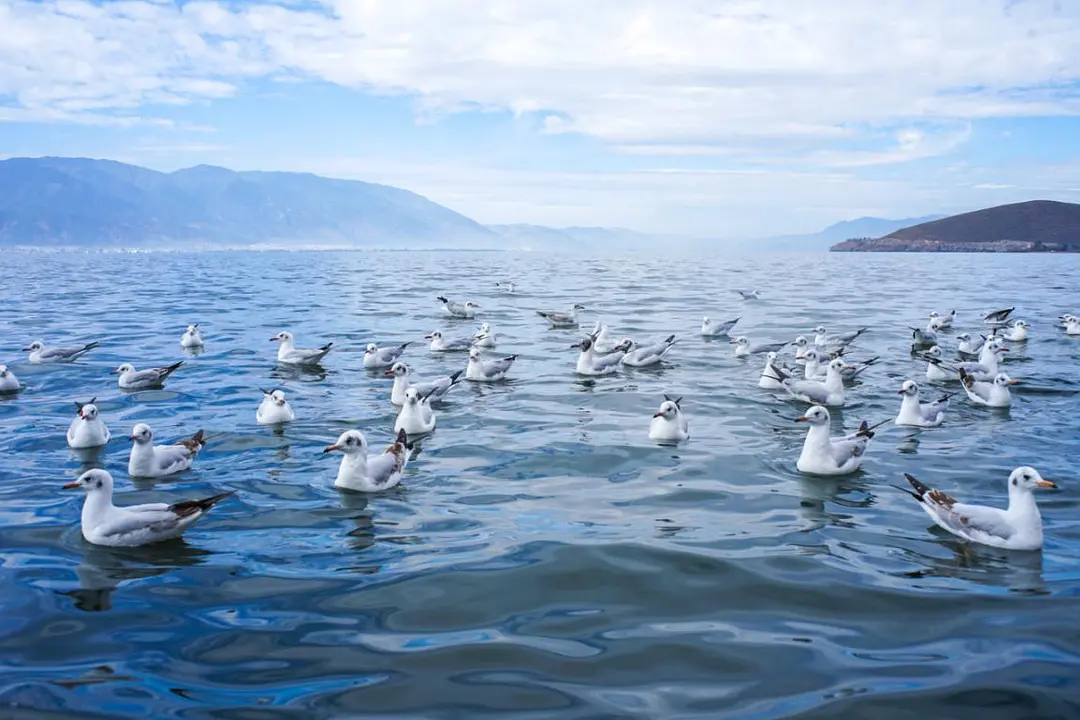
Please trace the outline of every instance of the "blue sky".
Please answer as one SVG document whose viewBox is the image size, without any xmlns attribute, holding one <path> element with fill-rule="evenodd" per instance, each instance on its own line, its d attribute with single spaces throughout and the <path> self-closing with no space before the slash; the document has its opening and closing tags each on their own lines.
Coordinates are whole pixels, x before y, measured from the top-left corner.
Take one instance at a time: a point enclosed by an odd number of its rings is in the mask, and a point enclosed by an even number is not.
<svg viewBox="0 0 1080 720">
<path fill-rule="evenodd" d="M 69 155 L 107 157 L 167 171 L 204 162 L 239 169 L 295 170 L 404 186 L 483 222 L 622 226 L 640 230 L 736 238 L 811 231 L 836 221 L 865 215 L 904 217 L 961 211 L 1038 197 L 1080 202 L 1080 3 L 1033 0 L 836 0 L 832 2 L 629 0 L 289 0 L 285 2 L 109 2 L 0 0 L 0 156 Z"/>
</svg>

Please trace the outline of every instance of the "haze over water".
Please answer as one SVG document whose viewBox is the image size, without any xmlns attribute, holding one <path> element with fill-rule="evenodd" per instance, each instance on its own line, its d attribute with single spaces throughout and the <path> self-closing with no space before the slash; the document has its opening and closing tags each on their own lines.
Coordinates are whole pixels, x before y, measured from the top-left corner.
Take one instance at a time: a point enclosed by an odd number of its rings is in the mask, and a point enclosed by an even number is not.
<svg viewBox="0 0 1080 720">
<path fill-rule="evenodd" d="M 17 397 L 0 397 L 0 717 L 308 718 L 397 714 L 420 718 L 502 716 L 739 718 L 834 717 L 1067 718 L 1078 713 L 1080 550 L 1080 424 L 1080 341 L 1057 330 L 1056 316 L 1079 309 L 1080 257 L 1041 255 L 596 255 L 390 252 L 6 254 L 0 272 L 6 299 L 0 317 L 0 357 L 28 387 Z M 885 425 L 872 442 L 861 473 L 841 479 L 803 477 L 794 467 L 806 428 L 791 421 L 807 407 L 756 388 L 763 358 L 736 359 L 727 341 L 700 338 L 701 317 L 742 317 L 737 330 L 757 342 L 790 340 L 821 322 L 835 332 L 870 326 L 848 355 L 855 360 L 881 355 L 834 418 L 834 429 L 895 417 L 906 377 L 938 395 L 908 352 L 911 325 L 923 326 L 930 311 L 958 309 L 956 328 L 943 343 L 950 356 L 956 332 L 980 332 L 982 311 L 1013 305 L 1033 325 L 1031 342 L 1012 345 L 1007 371 L 1020 381 L 1010 413 L 973 407 L 958 387 L 944 427 L 917 432 Z M 403 357 L 422 378 L 464 368 L 464 355 L 429 355 L 423 334 L 467 335 L 483 320 L 499 334 L 498 355 L 520 353 L 508 383 L 456 386 L 438 409 L 438 429 L 420 443 L 400 489 L 371 497 L 333 489 L 339 457 L 320 452 L 346 428 L 360 428 L 376 450 L 392 439 L 391 380 L 360 366 L 364 344 L 415 341 Z M 1007 474 L 1020 464 L 1031 464 L 1063 489 L 1038 496 L 1047 538 L 1042 553 L 1016 553 L 966 545 L 936 530 L 912 498 L 892 487 L 908 472 L 965 500 L 1003 506 Z M 78 532 L 82 496 L 59 487 L 93 465 L 114 473 L 118 505 L 237 491 L 180 541 L 128 551 L 93 547 Z M 597 319 L 641 342 L 679 336 L 665 367 L 588 380 L 573 375 L 576 343 Z M 208 441 L 190 473 L 133 484 L 126 472 L 128 431 L 146 421 L 165 442 L 205 429 Z M 101 453 L 75 453 L 63 440 L 78 401 L 93 397 L 114 438 Z M 682 397 L 693 440 L 676 450 L 647 442 L 648 421 L 665 393 Z M 303 348 L 335 341 L 322 373 L 279 369 L 269 337 L 285 328 Z M 163 390 L 125 394 L 108 372 L 124 361 L 147 367 L 187 360 Z M 20 348 L 39 337 L 52 345 L 101 339 L 103 345 L 74 366 L 29 366 Z M 299 418 L 280 433 L 254 424 L 261 388 L 283 388 Z M 548 330 L 535 310 L 565 308 L 586 304 L 582 332 Z M 448 320 L 434 296 L 479 302 L 476 322 Z M 177 341 L 193 321 L 204 330 L 206 352 L 187 356 Z M 763 299 L 744 303 L 733 288 L 760 288 Z M 502 278 L 516 281 L 515 295 L 495 290 Z"/>
</svg>

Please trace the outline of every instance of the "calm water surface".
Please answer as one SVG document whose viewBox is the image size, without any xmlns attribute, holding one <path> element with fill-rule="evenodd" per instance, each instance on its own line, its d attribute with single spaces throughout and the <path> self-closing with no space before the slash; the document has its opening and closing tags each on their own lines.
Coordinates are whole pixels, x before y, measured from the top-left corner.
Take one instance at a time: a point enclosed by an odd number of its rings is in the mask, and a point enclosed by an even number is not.
<svg viewBox="0 0 1080 720">
<path fill-rule="evenodd" d="M 1080 310 L 1080 256 L 797 256 L 585 257 L 527 254 L 356 253 L 85 254 L 6 253 L 0 266 L 0 354 L 28 387 L 0 406 L 0 717 L 8 718 L 311 718 L 353 716 L 465 717 L 938 718 L 1074 718 L 1080 716 L 1080 471 L 1080 344 L 1053 327 L 1060 312 Z M 1011 412 L 986 411 L 958 396 L 945 427 L 917 433 L 888 426 L 873 441 L 862 473 L 839 480 L 802 477 L 794 468 L 805 428 L 791 421 L 806 408 L 756 388 L 760 362 L 733 358 L 729 344 L 699 337 L 700 316 L 742 317 L 741 331 L 758 341 L 789 340 L 821 321 L 837 331 L 870 325 L 851 357 L 883 356 L 833 420 L 837 428 L 895 416 L 901 380 L 922 377 L 923 365 L 907 357 L 908 324 L 923 324 L 930 310 L 959 309 L 957 332 L 980 329 L 978 311 L 1010 303 L 1035 326 L 1031 343 L 1013 346 L 1008 372 L 1023 381 Z M 339 458 L 320 453 L 344 428 L 361 428 L 376 448 L 391 439 L 390 381 L 360 365 L 364 343 L 418 341 L 405 355 L 421 377 L 464 367 L 462 356 L 429 356 L 421 335 L 440 328 L 457 337 L 474 324 L 443 317 L 437 294 L 474 299 L 502 338 L 498 352 L 521 354 L 508 383 L 457 387 L 440 410 L 438 430 L 418 447 L 402 488 L 375 497 L 339 492 L 331 486 Z M 935 530 L 913 499 L 891 487 L 907 471 L 969 500 L 1003 503 L 1007 473 L 1018 464 L 1032 464 L 1064 489 L 1039 496 L 1048 540 L 1042 553 L 1013 553 L 965 545 Z M 96 549 L 82 539 L 77 525 L 82 498 L 58 488 L 93 465 L 114 473 L 120 503 L 178 499 L 237 490 L 181 541 L 133 550 Z M 566 307 L 580 301 L 617 331 L 645 341 L 677 332 L 682 339 L 665 367 L 587 381 L 573 375 L 579 333 L 548 330 L 533 311 Z M 126 473 L 127 431 L 143 420 L 166 442 L 205 428 L 209 442 L 190 472 L 164 480 L 131 482 Z M 115 438 L 101 453 L 75 453 L 64 442 L 76 400 L 93 396 Z M 684 397 L 694 439 L 678 450 L 648 444 L 648 420 L 665 392 Z M 291 329 L 301 347 L 336 342 L 322 373 L 277 369 L 269 336 Z M 148 366 L 187 359 L 164 391 L 120 392 L 108 372 L 122 361 Z M 56 345 L 98 339 L 103 345 L 74 366 L 28 366 L 19 348 L 38 337 Z M 282 432 L 254 424 L 261 386 L 284 387 L 299 418 Z M 188 322 L 200 322 L 208 344 L 199 356 L 184 355 L 177 340 Z M 761 287 L 763 300 L 743 303 L 734 288 Z M 514 296 L 494 290 L 502 277 L 518 281 Z"/>
</svg>

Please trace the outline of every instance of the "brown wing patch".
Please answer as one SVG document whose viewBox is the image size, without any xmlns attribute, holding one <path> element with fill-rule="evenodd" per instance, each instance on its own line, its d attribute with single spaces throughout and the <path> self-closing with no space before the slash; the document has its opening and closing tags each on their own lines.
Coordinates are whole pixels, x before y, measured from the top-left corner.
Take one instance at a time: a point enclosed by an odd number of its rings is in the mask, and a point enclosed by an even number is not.
<svg viewBox="0 0 1080 720">
<path fill-rule="evenodd" d="M 956 502 L 952 497 L 940 490 L 935 489 L 928 492 L 926 496 L 930 501 L 947 509 L 951 509 Z"/>
<path fill-rule="evenodd" d="M 179 443 L 193 452 L 197 452 L 204 444 L 204 431 L 200 428 L 189 440 L 184 440 Z"/>
<path fill-rule="evenodd" d="M 169 509 L 179 517 L 184 517 L 192 515 L 198 512 L 207 510 L 222 500 L 232 495 L 236 491 L 230 491 L 206 498 L 194 500 L 182 501 L 171 505 Z"/>
</svg>

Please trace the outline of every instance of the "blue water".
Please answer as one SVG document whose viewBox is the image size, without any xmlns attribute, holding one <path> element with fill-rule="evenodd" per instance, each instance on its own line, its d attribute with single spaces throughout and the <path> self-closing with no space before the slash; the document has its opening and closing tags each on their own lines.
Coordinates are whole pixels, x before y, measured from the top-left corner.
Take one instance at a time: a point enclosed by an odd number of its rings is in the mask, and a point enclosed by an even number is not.
<svg viewBox="0 0 1080 720">
<path fill-rule="evenodd" d="M 1079 256 L 914 255 L 596 256 L 478 253 L 280 253 L 181 254 L 6 253 L 0 268 L 0 355 L 27 387 L 0 405 L 0 718 L 242 718 L 401 717 L 959 718 L 1080 717 L 1080 610 L 1079 341 L 1062 336 L 1053 318 L 1080 308 Z M 700 316 L 741 317 L 740 330 L 757 342 L 788 340 L 821 322 L 838 331 L 870 325 L 851 357 L 882 356 L 833 419 L 837 429 L 895 416 L 902 379 L 923 380 L 923 366 L 908 356 L 908 324 L 923 324 L 930 310 L 959 309 L 958 330 L 978 331 L 980 310 L 1013 304 L 1034 325 L 1031 343 L 1013 346 L 1007 371 L 1021 381 L 1011 412 L 980 410 L 958 394 L 945 426 L 920 433 L 886 426 L 871 444 L 862 473 L 841 479 L 804 478 L 794 468 L 805 428 L 791 421 L 806 408 L 756 388 L 760 362 L 735 359 L 728 344 L 699 337 Z M 447 320 L 435 299 L 436 294 L 477 301 L 501 338 L 498 354 L 520 353 L 508 383 L 456 387 L 440 410 L 438 430 L 419 444 L 401 488 L 373 497 L 333 489 L 338 458 L 320 453 L 345 428 L 361 428 L 375 448 L 391 439 L 390 380 L 361 367 L 363 344 L 417 341 L 404 356 L 423 378 L 463 367 L 463 357 L 428 355 L 421 336 L 435 329 L 464 335 L 475 323 Z M 893 488 L 906 471 L 967 500 L 1003 504 L 1008 472 L 1029 463 L 1063 488 L 1040 496 L 1047 539 L 1042 553 L 1015 553 L 964 544 L 936 530 L 911 497 Z M 179 541 L 128 551 L 93 547 L 78 532 L 81 497 L 58 488 L 92 465 L 114 473 L 119 504 L 237 492 Z M 681 338 L 665 367 L 587 381 L 573 374 L 579 332 L 549 331 L 534 310 L 566 307 L 585 303 L 587 327 L 599 316 L 620 336 Z M 205 428 L 208 443 L 190 472 L 154 482 L 128 479 L 126 433 L 141 420 L 167 442 Z M 93 397 L 115 438 L 101 453 L 77 454 L 63 440 L 77 400 Z M 645 435 L 664 392 L 682 396 L 694 439 L 679 449 L 652 446 Z M 303 348 L 335 341 L 322 373 L 278 369 L 269 336 L 291 329 Z M 121 362 L 151 366 L 186 359 L 163 391 L 121 392 L 108 372 Z M 100 339 L 101 347 L 73 366 L 29 366 L 19 348 L 39 337 L 54 345 Z M 260 386 L 284 388 L 299 418 L 282 432 L 254 424 Z M 177 341 L 189 322 L 201 323 L 208 345 L 200 356 L 184 354 Z M 744 303 L 731 288 L 762 288 L 763 299 Z M 496 292 L 495 279 L 515 279 L 516 294 Z"/>
</svg>

